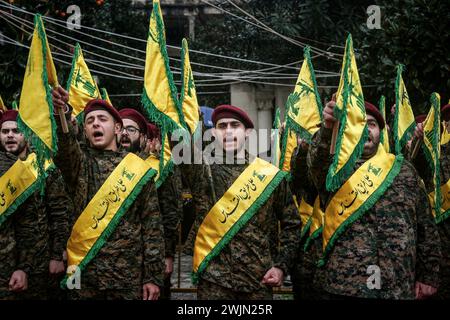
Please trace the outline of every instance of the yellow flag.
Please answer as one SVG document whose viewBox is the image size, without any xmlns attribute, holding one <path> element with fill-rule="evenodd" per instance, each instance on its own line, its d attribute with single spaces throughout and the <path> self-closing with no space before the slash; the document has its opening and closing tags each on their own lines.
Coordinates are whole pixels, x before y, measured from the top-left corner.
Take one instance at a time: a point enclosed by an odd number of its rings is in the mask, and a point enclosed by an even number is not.
<svg viewBox="0 0 450 320">
<path fill-rule="evenodd" d="M 57 151 L 56 124 L 53 116 L 53 107 L 51 90 L 58 85 L 57 75 L 43 25 L 40 15 L 36 15 L 34 19 L 34 30 L 24 77 L 20 100 L 19 114 L 17 119 L 19 129 L 32 144 L 34 146 L 37 156 L 37 160 L 41 168 L 45 160 L 51 158 L 52 154 Z"/>
<path fill-rule="evenodd" d="M 112 105 L 112 104 L 107 91 L 106 88 L 101 88 L 100 92 L 102 99 L 107 101 L 108 103 Z"/>
<path fill-rule="evenodd" d="M 198 103 L 193 75 L 193 72 L 191 67 L 188 49 L 188 44 L 185 38 L 182 41 L 181 57 L 182 61 L 182 82 L 181 97 L 180 99 L 182 106 L 181 108 L 183 112 L 184 118 L 192 135 L 198 131 L 196 130 L 201 130 L 201 126 L 199 126 L 199 117 L 200 109 Z"/>
<path fill-rule="evenodd" d="M 368 134 L 364 99 L 353 48 L 353 44 L 351 35 L 349 35 L 346 43 L 340 81 L 336 98 L 336 106 L 334 109 L 334 113 L 339 122 L 339 130 L 337 135 L 335 152 L 332 163 L 329 169 L 326 181 L 326 187 L 328 191 L 336 191 L 349 177 L 353 173 L 356 162 L 361 156 Z"/>
<path fill-rule="evenodd" d="M 289 105 L 289 109 L 286 125 L 298 133 L 300 137 L 308 142 L 310 142 L 313 135 L 319 128 L 322 121 L 322 106 L 317 87 L 315 75 L 310 56 L 310 48 L 306 47 L 304 51 L 304 59 L 297 81 L 294 92 L 289 95 L 287 102 Z"/>
<path fill-rule="evenodd" d="M 286 127 L 285 127 L 282 138 L 281 147 L 280 168 L 282 171 L 291 172 L 291 160 L 294 153 L 295 149 L 298 145 L 297 135 L 295 131 Z M 290 177 L 288 175 L 288 180 Z"/>
<path fill-rule="evenodd" d="M 0 95 L 0 110 L 4 112 L 4 111 L 8 110 L 7 109 Z"/>
<path fill-rule="evenodd" d="M 391 152 L 390 151 L 389 138 L 388 134 L 387 125 L 385 125 L 385 126 L 381 133 L 380 134 L 380 143 L 384 148 L 387 153 Z M 379 109 L 384 119 L 386 124 L 387 124 L 386 118 L 385 105 L 385 97 L 383 96 L 381 96 L 379 104 Z"/>
<path fill-rule="evenodd" d="M 440 95 L 434 92 L 431 96 L 431 107 L 426 119 L 425 118 L 423 129 L 424 134 L 422 148 L 433 175 L 434 191 L 434 198 L 432 202 L 434 205 L 433 210 L 436 214 L 437 221 L 441 210 L 441 206 L 442 202 L 441 193 L 440 170 L 440 124 L 441 126 L 440 117 Z"/>
<path fill-rule="evenodd" d="M 67 83 L 66 89 L 69 94 L 69 103 L 73 108 L 73 115 L 79 120 L 83 116 L 83 112 L 86 105 L 90 100 L 101 98 L 100 93 L 85 61 L 83 55 L 80 45 L 76 43 L 72 64 L 72 68 Z"/>
<path fill-rule="evenodd" d="M 159 164 L 159 169 L 155 184 L 158 189 L 164 182 L 168 176 L 168 175 L 172 173 L 174 165 L 172 157 L 172 154 L 169 140 L 169 136 L 167 130 L 163 128 L 161 136 L 163 141 L 161 142 L 162 146 L 160 153 Z"/>
<path fill-rule="evenodd" d="M 415 129 L 416 125 L 414 115 L 402 76 L 403 69 L 402 65 L 397 65 L 397 75 L 395 87 L 395 94 L 396 100 L 394 118 L 392 131 L 395 148 L 395 153 L 399 155 L 402 151 L 402 149 L 406 143 L 410 138 Z"/>
<path fill-rule="evenodd" d="M 142 96 L 142 101 L 145 110 L 150 119 L 158 124 L 162 127 L 167 127 L 169 131 L 186 128 L 186 124 L 183 117 L 182 111 L 180 110 L 177 96 L 177 91 L 169 65 L 169 59 L 167 53 L 164 26 L 159 0 L 153 0 L 153 9 L 150 19 L 149 33 L 147 42 L 144 81 L 144 88 Z"/>
</svg>

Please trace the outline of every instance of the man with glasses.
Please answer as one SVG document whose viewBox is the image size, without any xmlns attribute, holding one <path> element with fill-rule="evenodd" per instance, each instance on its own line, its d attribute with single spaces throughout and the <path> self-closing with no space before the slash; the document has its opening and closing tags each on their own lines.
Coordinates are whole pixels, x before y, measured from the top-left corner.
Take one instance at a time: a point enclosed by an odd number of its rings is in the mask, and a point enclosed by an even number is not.
<svg viewBox="0 0 450 320">
<path fill-rule="evenodd" d="M 173 271 L 173 264 L 177 239 L 177 231 L 183 212 L 181 194 L 181 176 L 179 170 L 175 167 L 172 173 L 157 189 L 160 210 L 162 218 L 162 223 L 164 232 L 165 254 L 165 277 L 164 288 L 162 291 L 161 298 L 170 298 L 170 277 Z M 120 139 L 122 147 L 126 150 L 140 155 L 145 159 L 148 155 L 143 153 L 148 139 L 150 139 L 149 134 L 155 139 L 160 139 L 156 133 L 157 127 L 152 124 L 154 129 L 149 132 L 149 127 L 143 115 L 134 109 L 126 108 L 119 111 L 121 117 L 124 124 Z"/>
</svg>

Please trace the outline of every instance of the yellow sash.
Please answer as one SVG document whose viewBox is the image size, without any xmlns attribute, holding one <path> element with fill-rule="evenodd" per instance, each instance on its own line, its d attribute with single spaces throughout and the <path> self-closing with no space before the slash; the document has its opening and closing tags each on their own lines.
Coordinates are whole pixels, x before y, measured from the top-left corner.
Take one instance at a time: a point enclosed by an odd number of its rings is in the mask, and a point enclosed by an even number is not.
<svg viewBox="0 0 450 320">
<path fill-rule="evenodd" d="M 68 267 L 78 266 L 81 272 L 86 266 L 95 256 L 116 228 L 122 217 L 130 207 L 143 188 L 153 177 L 156 173 L 148 163 L 133 153 L 129 153 L 118 165 L 106 180 L 95 195 L 90 201 L 78 218 L 73 227 L 72 232 L 67 244 Z M 62 286 L 64 287 L 67 279 L 63 279 Z"/>
<path fill-rule="evenodd" d="M 192 277 L 194 284 L 197 283 L 201 274 L 207 267 L 210 261 L 219 254 L 222 250 L 248 221 L 253 217 L 269 198 L 274 191 L 287 174 L 268 162 L 256 157 L 255 160 L 248 166 L 207 214 L 199 228 L 195 242 L 193 262 L 193 273 Z"/>
<path fill-rule="evenodd" d="M 441 213 L 438 215 L 436 215 L 434 199 L 435 199 L 434 195 L 435 193 L 434 191 L 428 194 L 429 199 L 432 210 L 433 217 L 435 218 L 436 223 L 439 223 L 443 221 L 450 216 L 450 180 L 449 180 L 444 184 L 440 186 L 442 200 L 441 209 Z"/>
<path fill-rule="evenodd" d="M 37 181 L 38 175 L 36 160 L 36 153 L 31 153 L 25 161 L 17 160 L 0 178 L 0 225 L 34 192 L 38 189 L 38 185 Z M 46 163 L 46 170 L 50 165 L 50 163 Z"/>
<path fill-rule="evenodd" d="M 312 206 L 306 202 L 306 201 L 303 196 L 299 205 L 296 197 L 294 194 L 293 199 L 299 213 L 302 225 L 301 234 L 301 240 L 307 232 L 308 232 L 312 222 L 313 206 Z"/>
<path fill-rule="evenodd" d="M 325 264 L 326 260 L 339 236 L 355 221 L 358 219 L 377 202 L 391 184 L 401 169 L 403 158 L 401 155 L 396 156 L 385 151 L 383 147 L 379 147 L 375 156 L 368 160 L 357 170 L 352 175 L 335 194 L 326 208 L 323 231 L 323 256 L 319 264 L 321 265 Z"/>
</svg>

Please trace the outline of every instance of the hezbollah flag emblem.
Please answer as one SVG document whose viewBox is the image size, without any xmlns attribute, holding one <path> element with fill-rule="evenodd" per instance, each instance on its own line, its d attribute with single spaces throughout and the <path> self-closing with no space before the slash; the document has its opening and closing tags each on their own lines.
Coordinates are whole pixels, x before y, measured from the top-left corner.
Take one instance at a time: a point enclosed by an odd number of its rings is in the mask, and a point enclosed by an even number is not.
<svg viewBox="0 0 450 320">
<path fill-rule="evenodd" d="M 304 139 L 309 143 L 313 135 L 319 128 L 322 121 L 322 106 L 317 87 L 315 75 L 310 56 L 310 48 L 306 47 L 304 50 L 304 59 L 297 81 L 294 92 L 289 95 L 287 102 L 289 111 L 286 122 L 286 126 L 299 134 L 300 138 Z"/>
<path fill-rule="evenodd" d="M 368 136 L 368 132 L 363 94 L 355 58 L 352 39 L 351 35 L 349 35 L 346 43 L 340 81 L 336 97 L 336 105 L 334 109 L 334 114 L 338 121 L 339 128 L 336 143 L 335 153 L 326 178 L 326 186 L 327 190 L 332 192 L 336 190 L 347 180 L 354 170 L 354 166 L 361 155 Z"/>
<path fill-rule="evenodd" d="M 153 0 L 153 9 L 150 19 L 149 34 L 147 42 L 145 67 L 144 76 L 144 88 L 141 100 L 148 117 L 162 127 L 167 127 L 170 132 L 176 129 L 182 129 L 186 128 L 186 124 L 178 103 L 177 91 L 169 65 L 169 60 L 167 52 L 164 25 L 159 0 Z"/>
<path fill-rule="evenodd" d="M 392 131 L 395 148 L 395 154 L 401 154 L 403 148 L 406 143 L 411 137 L 416 125 L 414 116 L 407 91 L 402 77 L 403 66 L 398 64 L 397 69 L 397 75 L 395 87 L 395 92 L 396 100 L 394 118 Z"/>
<path fill-rule="evenodd" d="M 79 122 L 83 116 L 83 112 L 86 105 L 90 100 L 102 97 L 100 93 L 84 59 L 80 45 L 76 43 L 72 64 L 72 68 L 68 80 L 66 89 L 69 94 L 69 103 L 73 108 L 73 113 Z"/>
<path fill-rule="evenodd" d="M 57 150 L 56 125 L 53 115 L 53 107 L 51 91 L 53 87 L 58 87 L 58 82 L 56 72 L 42 20 L 40 15 L 36 15 L 34 19 L 34 30 L 24 77 L 20 100 L 20 106 L 17 120 L 19 129 L 32 144 L 37 155 L 37 162 L 42 173 L 45 160 L 49 160 Z"/>
</svg>

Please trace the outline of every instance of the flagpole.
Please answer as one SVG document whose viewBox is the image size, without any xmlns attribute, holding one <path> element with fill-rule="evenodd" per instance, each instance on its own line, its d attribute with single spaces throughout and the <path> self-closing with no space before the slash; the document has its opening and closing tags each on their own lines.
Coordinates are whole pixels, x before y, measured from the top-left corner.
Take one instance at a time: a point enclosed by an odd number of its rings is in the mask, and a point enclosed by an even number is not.
<svg viewBox="0 0 450 320">
<path fill-rule="evenodd" d="M 422 142 L 421 140 L 417 140 L 415 144 L 411 155 L 411 159 L 414 159 L 417 155 L 418 153 L 420 145 L 421 147 Z"/>
<path fill-rule="evenodd" d="M 60 110 L 59 115 L 61 123 L 61 125 L 63 133 L 67 133 L 69 132 L 68 127 L 67 121 L 65 116 L 63 112 L 60 112 L 63 110 Z"/>
<path fill-rule="evenodd" d="M 335 154 L 335 149 L 338 132 L 340 121 L 336 121 L 333 127 L 332 137 L 331 140 L 330 150 L 330 154 L 333 155 Z"/>
</svg>

